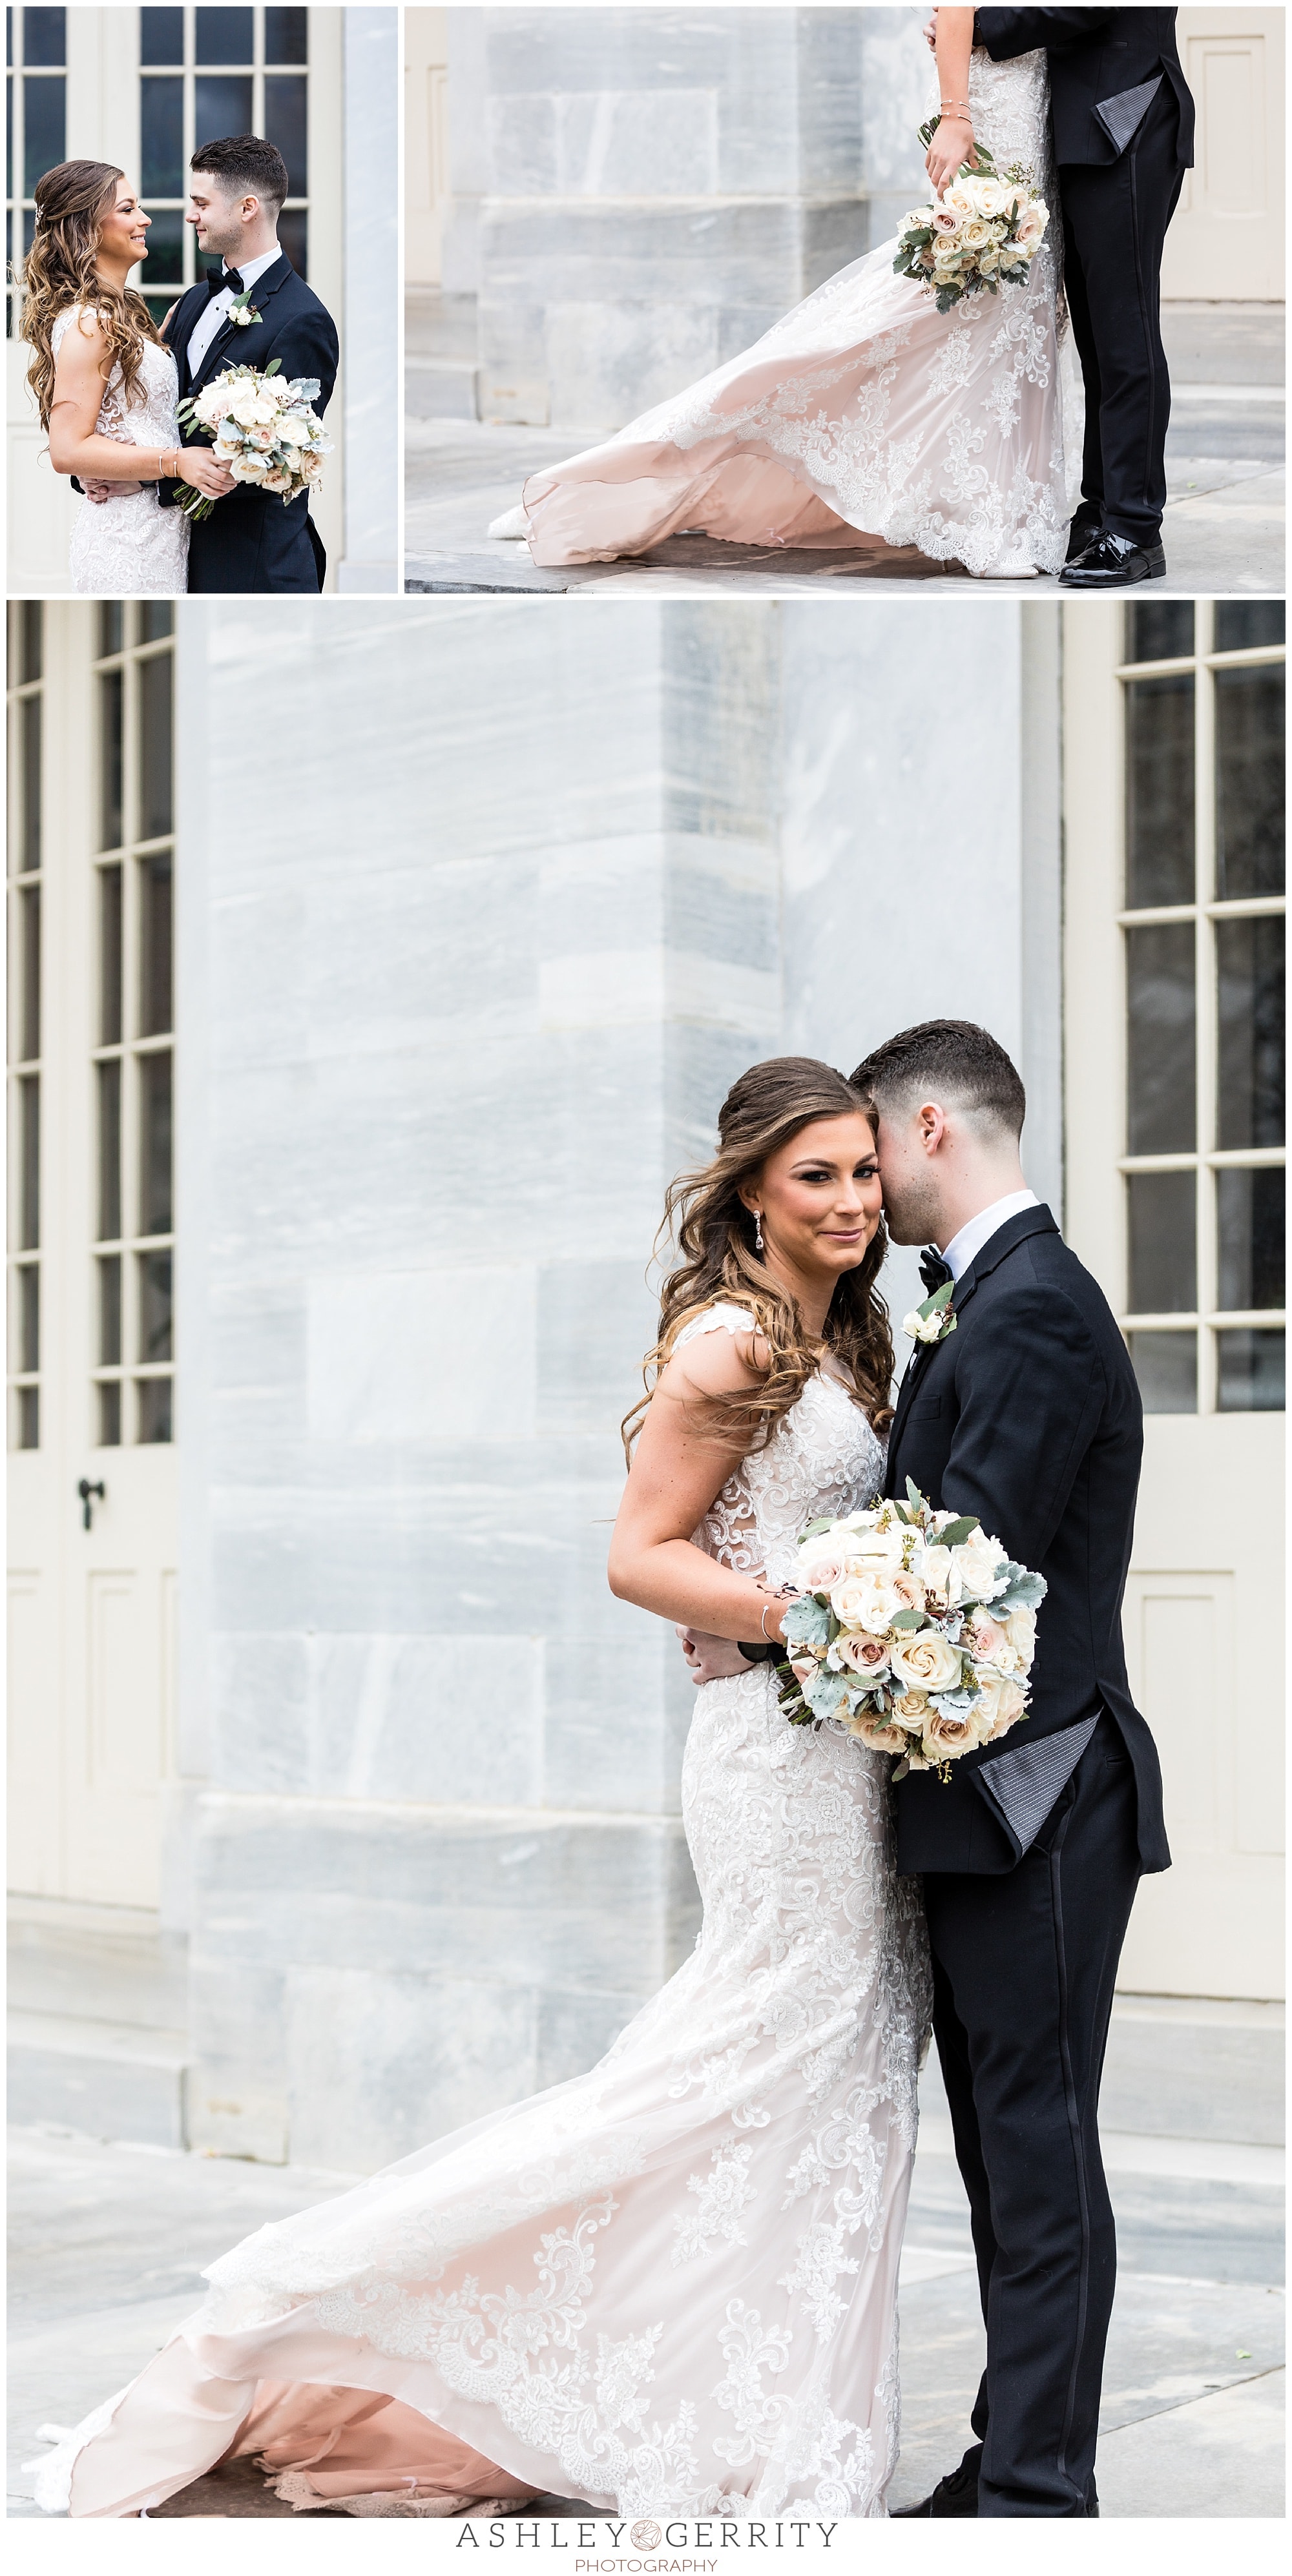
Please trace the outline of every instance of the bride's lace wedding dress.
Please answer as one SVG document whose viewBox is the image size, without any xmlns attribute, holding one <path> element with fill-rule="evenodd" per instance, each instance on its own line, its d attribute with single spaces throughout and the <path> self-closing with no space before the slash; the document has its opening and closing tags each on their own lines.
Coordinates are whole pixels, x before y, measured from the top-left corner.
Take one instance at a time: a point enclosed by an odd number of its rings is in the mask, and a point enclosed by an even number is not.
<svg viewBox="0 0 1292 2576">
<path fill-rule="evenodd" d="M 886 1761 L 840 1733 L 789 1727 L 765 1666 L 699 1689 L 682 1771 L 682 1812 L 705 1912 L 694 1954 L 589 2073 L 456 2132 L 336 2199 L 255 2234 L 210 2269 L 211 2296 L 131 2386 L 42 2460 L 36 2495 L 47 2510 L 117 2515 L 173 2494 L 223 2456 L 256 2454 L 289 2502 L 375 2514 L 447 2514 L 557 2493 L 623 2512 L 882 2516 L 898 2443 L 897 2275 L 916 2128 L 917 2065 L 929 2018 L 929 1969 L 917 1886 L 894 1877 Z M 787 1579 L 807 1520 L 862 1507 L 881 1487 L 883 1448 L 839 1381 L 821 1374 L 720 1494 L 695 1538 L 723 1564 Z M 744 1309 L 718 1304 L 687 1331 L 748 1331 Z"/>
<path fill-rule="evenodd" d="M 976 49 L 968 80 L 975 135 L 1002 170 L 1017 162 L 1029 169 L 1050 210 L 1049 234 L 1024 283 L 965 298 L 945 317 L 925 289 L 893 272 L 894 240 L 841 270 L 744 353 L 601 444 L 526 480 L 522 508 L 493 523 L 492 536 L 527 536 L 535 563 L 552 566 L 636 555 L 681 530 L 748 544 L 813 548 L 913 547 L 936 561 L 956 560 L 978 576 L 1013 577 L 1059 570 L 1066 556 L 1069 507 L 1060 401 L 1057 307 L 1062 255 L 1048 119 L 1048 79 L 1043 51 L 998 64 Z M 1067 367 L 1065 397 L 1075 415 L 1075 369 Z"/>
<path fill-rule="evenodd" d="M 82 499 L 73 530 L 69 560 L 75 592 L 101 597 L 182 596 L 186 591 L 189 524 L 183 510 L 160 508 L 157 484 L 148 482 L 136 493 L 125 493 L 99 504 Z M 139 376 L 127 402 L 120 367 L 115 363 L 106 385 L 96 425 L 97 434 L 125 444 L 154 448 L 179 447 L 180 437 L 176 414 L 178 379 L 175 359 L 168 350 L 145 340 Z M 56 317 L 50 338 L 55 358 L 67 331 L 84 307 L 70 306 Z"/>
</svg>

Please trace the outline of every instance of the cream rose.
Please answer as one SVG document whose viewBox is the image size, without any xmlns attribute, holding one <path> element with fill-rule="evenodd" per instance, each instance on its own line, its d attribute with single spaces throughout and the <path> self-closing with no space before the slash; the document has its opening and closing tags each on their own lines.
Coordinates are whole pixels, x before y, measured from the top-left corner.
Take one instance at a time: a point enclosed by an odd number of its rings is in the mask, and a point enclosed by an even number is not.
<svg viewBox="0 0 1292 2576">
<path fill-rule="evenodd" d="M 921 1735 L 931 1713 L 931 1704 L 925 1691 L 907 1688 L 906 1692 L 892 1701 L 891 1720 L 912 1735 Z"/>
<path fill-rule="evenodd" d="M 939 1606 L 945 1606 L 949 1600 L 953 1568 L 952 1554 L 950 1550 L 935 1543 L 924 1547 L 919 1560 L 919 1572 L 928 1598 Z"/>
<path fill-rule="evenodd" d="M 1025 1606 L 1008 1613 L 1004 1624 L 1010 1644 L 1020 1659 L 1021 1670 L 1029 1671 L 1035 1653 L 1036 1629 L 1036 1611 Z"/>
<path fill-rule="evenodd" d="M 890 1753 L 905 1754 L 908 1748 L 908 1740 L 902 1729 L 891 1721 L 876 1717 L 864 1717 L 859 1713 L 848 1722 L 848 1731 L 873 1750 Z"/>
<path fill-rule="evenodd" d="M 1025 1695 L 1017 1680 L 983 1669 L 975 1674 L 979 1684 L 979 1695 L 975 1702 L 971 1722 L 976 1741 L 984 1743 L 994 1740 L 1014 1725 L 1025 1709 Z"/>
<path fill-rule="evenodd" d="M 978 1612 L 968 1624 L 965 1640 L 974 1656 L 988 1662 L 998 1662 L 1002 1653 L 1012 1654 L 1004 1626 L 983 1612 Z M 999 1664 L 1001 1670 L 1013 1669 L 1010 1664 Z"/>
<path fill-rule="evenodd" d="M 1016 224 L 1016 235 L 1018 246 L 1030 253 L 1038 247 L 1047 227 L 1049 210 L 1038 200 L 1020 210 Z"/>
<path fill-rule="evenodd" d="M 912 1687 L 927 1692 L 944 1690 L 958 1685 L 961 1675 L 960 1653 L 935 1629 L 913 1632 L 902 1632 L 891 1649 L 891 1667 L 895 1676 Z"/>
<path fill-rule="evenodd" d="M 842 1542 L 838 1537 L 821 1535 L 806 1542 L 799 1550 L 795 1577 L 810 1591 L 829 1591 L 845 1578 L 848 1568 L 848 1559 Z"/>
<path fill-rule="evenodd" d="M 263 458 L 256 454 L 243 451 L 230 468 L 235 480 L 257 484 L 266 483 L 269 470 Z"/>
<path fill-rule="evenodd" d="M 311 433 L 307 424 L 298 417 L 284 415 L 277 419 L 277 436 L 282 444 L 300 446 L 308 444 Z"/>
<path fill-rule="evenodd" d="M 942 236 L 952 236 L 958 233 L 962 220 L 960 211 L 944 202 L 934 210 L 931 228 L 935 234 Z"/>
<path fill-rule="evenodd" d="M 931 1713 L 923 1735 L 924 1751 L 935 1761 L 950 1759 L 974 1747 L 979 1739 L 972 1721 L 950 1715 L 935 1709 Z"/>
</svg>

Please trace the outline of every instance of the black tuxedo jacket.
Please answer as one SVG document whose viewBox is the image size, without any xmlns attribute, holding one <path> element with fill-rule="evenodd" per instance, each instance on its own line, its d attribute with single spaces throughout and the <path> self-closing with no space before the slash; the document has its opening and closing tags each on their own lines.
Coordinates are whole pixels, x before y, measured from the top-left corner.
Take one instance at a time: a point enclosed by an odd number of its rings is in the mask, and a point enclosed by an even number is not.
<svg viewBox="0 0 1292 2576">
<path fill-rule="evenodd" d="M 334 388 L 339 358 L 337 331 L 325 307 L 283 256 L 253 282 L 251 304 L 261 319 L 243 327 L 226 318 L 194 374 L 189 373 L 187 346 L 209 299 L 205 282 L 189 290 L 175 310 L 165 336 L 178 362 L 180 400 L 190 397 L 229 366 L 248 365 L 264 370 L 275 358 L 284 377 L 317 377 L 321 388 L 312 408 L 322 415 Z M 324 548 L 308 512 L 308 494 L 301 494 L 285 507 L 280 497 L 241 484 L 191 529 L 188 584 L 189 592 L 319 592 L 326 566 Z M 163 507 L 178 499 L 177 486 L 160 486 Z M 189 421 L 183 429 L 184 444 L 203 443 Z"/>
<path fill-rule="evenodd" d="M 1179 61 L 1173 8 L 1091 6 L 1059 8 L 986 8 L 975 11 L 974 37 L 997 62 L 1043 48 L 1048 57 L 1055 156 L 1057 163 L 1112 164 L 1121 155 L 1093 111 L 1097 105 L 1163 74 L 1179 104 L 1176 158 L 1180 167 L 1193 166 L 1194 103 Z"/>
<path fill-rule="evenodd" d="M 1021 1210 L 997 1230 L 956 1285 L 956 1329 L 935 1345 L 918 1346 L 903 1381 L 890 1434 L 885 1492 L 904 1500 L 909 1477 L 935 1507 L 975 1514 L 1016 1561 L 1043 1575 L 1049 1591 L 1039 1611 L 1028 1717 L 997 1743 L 959 1758 L 946 1785 L 933 1773 L 909 1774 L 896 1790 L 899 1871 L 1003 1872 L 1017 1857 L 976 1777 L 997 1755 L 1106 1710 L 1120 1732 L 1137 1780 L 1139 1861 L 1146 1872 L 1169 1867 L 1156 1747 L 1129 1694 L 1120 1622 L 1142 1452 L 1142 1406 L 1126 1346 L 1098 1285 L 1064 1243 L 1048 1207 Z"/>
</svg>

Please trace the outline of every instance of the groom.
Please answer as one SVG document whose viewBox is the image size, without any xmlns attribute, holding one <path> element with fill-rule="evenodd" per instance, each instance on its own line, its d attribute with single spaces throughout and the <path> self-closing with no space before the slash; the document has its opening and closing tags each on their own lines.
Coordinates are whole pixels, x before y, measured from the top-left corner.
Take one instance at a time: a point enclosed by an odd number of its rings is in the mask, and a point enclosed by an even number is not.
<svg viewBox="0 0 1292 2576">
<path fill-rule="evenodd" d="M 278 243 L 276 221 L 289 188 L 287 166 L 274 146 L 253 134 L 203 144 L 193 156 L 188 220 L 194 227 L 201 252 L 220 255 L 220 264 L 184 295 L 168 317 L 164 335 L 178 362 L 180 400 L 192 395 L 228 367 L 247 365 L 263 370 L 275 359 L 283 376 L 318 378 L 320 390 L 311 407 L 321 416 L 333 389 L 340 355 L 336 329 L 322 302 L 296 273 Z M 307 492 L 285 505 L 280 497 L 240 482 L 190 533 L 188 592 L 320 593 L 326 568 L 324 547 L 309 513 Z M 175 506 L 183 487 L 163 483 L 159 495 L 163 506 Z M 186 445 L 201 435 L 189 420 L 182 431 Z"/>
<path fill-rule="evenodd" d="M 874 1102 L 886 1218 L 894 1242 L 937 1246 L 922 1265 L 929 1290 L 952 1279 L 954 1328 L 915 1350 L 902 1383 L 889 1441 L 886 1493 L 904 1498 L 908 1478 L 938 1507 L 975 1514 L 1015 1559 L 1045 1576 L 1028 1717 L 1000 1743 L 963 1756 L 946 1786 L 936 1773 L 909 1774 L 896 1791 L 898 1873 L 922 1875 L 934 1971 L 934 2027 L 971 2218 L 987 2337 L 987 2364 L 970 2420 L 976 2440 L 912 2516 L 1083 2517 L 1097 2514 L 1094 2462 L 1103 2355 L 1115 2281 L 1115 2235 L 1097 2131 L 1097 2098 L 1118 1960 L 1139 1876 L 1169 1868 L 1157 1750 L 1129 1695 L 1120 1622 L 1141 1458 L 1143 1413 L 1129 1355 L 1103 1295 L 1024 1182 L 1018 1151 L 1026 1097 L 1010 1057 L 986 1031 L 965 1022 L 935 1021 L 907 1030 L 874 1050 L 851 1079 Z"/>
<path fill-rule="evenodd" d="M 973 39 L 997 62 L 1044 48 L 1048 61 L 1053 139 L 1065 241 L 1064 285 L 1085 384 L 1086 423 L 1081 504 L 1074 518 L 1062 586 L 1105 592 L 1166 575 L 1161 529 L 1166 496 L 1164 448 L 1170 408 L 1170 381 L 1160 333 L 1160 271 L 1164 239 L 1193 156 L 1194 103 L 1178 59 L 1174 8 L 1062 7 L 976 10 Z"/>
</svg>

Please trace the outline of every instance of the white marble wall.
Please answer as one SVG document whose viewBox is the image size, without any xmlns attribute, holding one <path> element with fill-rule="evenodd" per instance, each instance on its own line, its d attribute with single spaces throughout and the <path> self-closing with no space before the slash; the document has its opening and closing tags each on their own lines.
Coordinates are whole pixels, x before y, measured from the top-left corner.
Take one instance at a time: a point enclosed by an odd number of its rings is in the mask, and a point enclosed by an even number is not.
<svg viewBox="0 0 1292 2576">
<path fill-rule="evenodd" d="M 905 204 L 920 157 L 912 142 L 929 76 L 912 9 L 650 8 L 479 10 L 451 70 L 450 106 L 455 132 L 473 128 L 461 147 L 462 224 L 451 226 L 453 284 L 478 283 L 482 405 L 485 418 L 609 429 L 738 352 L 812 288 L 887 233 L 894 189 Z M 475 261 L 468 252 L 480 126 L 486 167 Z"/>
<path fill-rule="evenodd" d="M 192 1784 L 191 1903 L 197 2142 L 358 2170 L 589 2061 L 690 1945 L 695 1905 L 676 1808 L 689 1691 L 667 1630 L 609 1596 L 603 1558 L 622 1478 L 617 1433 L 653 1323 L 643 1272 L 668 1176 L 708 1148 L 716 1104 L 739 1068 L 786 1048 L 852 1065 L 879 1032 L 940 1009 L 973 1013 L 1019 1044 L 1023 857 L 1019 768 L 1022 612 L 979 602 L 975 647 L 935 734 L 917 708 L 917 676 L 955 653 L 955 605 L 859 600 L 780 609 L 766 604 L 343 603 L 189 603 L 180 614 L 183 1356 L 184 1767 Z"/>
<path fill-rule="evenodd" d="M 370 593 L 397 590 L 398 458 L 399 238 L 397 199 L 391 176 L 398 162 L 399 34 L 396 8 L 345 9 L 342 16 L 343 88 L 345 342 L 341 390 L 345 422 L 344 483 L 344 550 L 336 571 L 339 591 Z"/>
</svg>

